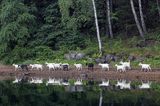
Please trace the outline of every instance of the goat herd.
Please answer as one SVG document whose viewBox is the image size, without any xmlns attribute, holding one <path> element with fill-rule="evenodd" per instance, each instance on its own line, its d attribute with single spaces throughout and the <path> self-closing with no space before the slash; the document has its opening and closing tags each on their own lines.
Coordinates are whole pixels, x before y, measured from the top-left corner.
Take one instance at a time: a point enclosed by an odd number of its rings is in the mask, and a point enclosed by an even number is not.
<svg viewBox="0 0 160 106">
<path fill-rule="evenodd" d="M 24 64 L 13 64 L 14 68 L 15 66 L 15 71 L 20 69 L 21 70 L 27 70 L 28 72 L 30 66 L 31 70 L 39 70 L 41 71 L 46 67 L 50 70 L 48 71 L 53 70 L 60 70 L 67 71 L 69 70 L 71 65 L 70 65 L 67 63 L 47 63 L 46 61 L 45 65 L 41 64 L 32 64 L 28 65 Z M 119 64 L 115 64 L 116 70 L 122 72 L 126 72 L 127 69 L 131 69 L 130 61 L 126 62 L 120 61 Z M 145 64 L 139 63 L 139 66 L 141 66 L 141 71 L 152 71 L 150 65 L 151 64 Z M 102 70 L 108 70 L 109 72 L 110 65 L 107 63 L 99 63 L 98 65 L 100 66 Z M 86 63 L 86 65 L 88 69 L 89 70 L 93 70 L 94 68 L 94 64 L 92 63 Z M 82 69 L 82 64 L 74 64 L 74 67 L 77 69 L 75 70 L 81 71 Z"/>
</svg>

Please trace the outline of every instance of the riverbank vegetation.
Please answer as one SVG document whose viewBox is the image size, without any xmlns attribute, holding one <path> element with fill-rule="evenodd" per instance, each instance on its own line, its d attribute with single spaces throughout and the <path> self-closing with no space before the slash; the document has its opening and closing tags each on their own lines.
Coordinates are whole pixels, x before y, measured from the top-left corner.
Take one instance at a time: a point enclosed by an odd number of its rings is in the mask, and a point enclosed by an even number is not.
<svg viewBox="0 0 160 106">
<path fill-rule="evenodd" d="M 93 58 L 95 59 L 101 57 L 101 54 L 99 54 L 99 44 L 97 41 L 95 19 L 93 8 L 91 0 L 42 0 L 44 1 L 38 0 L 37 1 L 31 0 L 0 0 L 0 55 L 1 63 L 9 64 L 16 63 L 43 63 L 46 61 L 64 62 L 68 61 L 64 58 L 64 54 L 65 54 L 71 51 L 82 52 L 86 54 L 86 56 L 83 60 L 79 60 L 79 62 L 84 63 L 84 59 Z M 160 28 L 159 24 L 160 22 L 159 9 L 159 5 L 157 1 L 146 0 L 141 3 L 137 1 L 134 1 L 134 7 L 139 21 L 140 27 L 137 27 L 137 19 L 135 23 L 135 14 L 133 14 L 133 8 L 131 5 L 132 0 L 128 1 L 124 0 L 119 1 L 113 0 L 107 1 L 109 0 L 95 0 L 96 9 L 102 46 L 102 55 L 111 54 L 121 57 L 118 61 L 122 59 L 127 61 L 130 56 L 137 58 L 138 59 L 133 61 L 133 65 L 137 65 L 141 61 L 149 63 L 154 67 L 158 67 L 160 63 L 160 45 L 160 34 L 159 30 Z M 76 61 L 72 60 L 68 62 L 73 63 Z"/>
</svg>

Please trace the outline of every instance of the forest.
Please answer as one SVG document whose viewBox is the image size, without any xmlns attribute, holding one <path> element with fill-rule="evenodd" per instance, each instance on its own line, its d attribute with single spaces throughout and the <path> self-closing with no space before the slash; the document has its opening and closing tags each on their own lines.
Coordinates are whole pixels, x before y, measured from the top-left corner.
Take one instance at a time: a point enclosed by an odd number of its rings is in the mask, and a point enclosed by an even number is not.
<svg viewBox="0 0 160 106">
<path fill-rule="evenodd" d="M 83 52 L 89 56 L 93 58 L 97 58 L 104 54 L 116 54 L 125 52 L 127 56 L 133 55 L 134 56 L 139 56 L 143 55 L 147 57 L 148 61 L 156 61 L 160 59 L 159 53 L 160 47 L 159 48 L 160 40 L 160 13 L 159 0 L 0 0 L 0 55 L 1 63 L 5 63 L 9 64 L 19 62 L 43 61 L 47 60 L 54 60 L 58 58 L 62 59 L 64 58 L 64 54 L 70 51 L 79 51 Z M 99 54 L 100 51 L 103 54 Z"/>
</svg>

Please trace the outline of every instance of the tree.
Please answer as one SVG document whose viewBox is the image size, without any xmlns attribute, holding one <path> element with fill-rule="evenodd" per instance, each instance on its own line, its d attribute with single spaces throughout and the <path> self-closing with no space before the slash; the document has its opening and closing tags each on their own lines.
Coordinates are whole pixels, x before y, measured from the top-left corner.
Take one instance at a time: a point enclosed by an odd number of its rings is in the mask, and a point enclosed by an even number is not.
<svg viewBox="0 0 160 106">
<path fill-rule="evenodd" d="M 110 37 L 113 38 L 112 26 L 111 19 L 111 11 L 110 4 L 110 0 L 106 0 L 107 4 L 107 12 L 108 24 Z M 112 1 L 113 0 L 111 0 L 111 1 Z"/>
<path fill-rule="evenodd" d="M 160 11 L 159 0 L 156 0 L 157 7 L 159 15 L 160 18 Z"/>
<path fill-rule="evenodd" d="M 140 15 L 141 22 L 142 28 L 145 34 L 147 34 L 146 25 L 145 26 L 144 16 L 142 10 L 142 4 L 141 0 L 138 0 L 139 7 Z"/>
<path fill-rule="evenodd" d="M 133 13 L 136 24 L 141 37 L 143 38 L 141 39 L 146 39 L 144 37 L 144 33 L 143 32 L 138 19 L 137 16 L 134 6 L 133 0 L 130 0 L 130 1 L 132 12 Z"/>
<path fill-rule="evenodd" d="M 4 54 L 10 53 L 15 47 L 16 46 L 18 46 L 25 47 L 28 42 L 28 40 L 31 36 L 32 31 L 34 28 L 34 24 L 35 16 L 29 13 L 29 9 L 28 7 L 24 5 L 24 3 L 18 0 L 13 0 L 15 1 L 9 0 L 3 0 L 1 4 L 0 15 L 0 21 L 1 25 L 0 34 L 0 41 L 1 51 L 1 55 Z"/>
<path fill-rule="evenodd" d="M 102 46 L 100 37 L 99 28 L 98 22 L 96 9 L 95 2 L 96 1 L 92 0 L 93 7 L 94 11 L 95 21 L 97 33 L 97 37 L 99 46 L 99 53 L 102 54 Z"/>
</svg>

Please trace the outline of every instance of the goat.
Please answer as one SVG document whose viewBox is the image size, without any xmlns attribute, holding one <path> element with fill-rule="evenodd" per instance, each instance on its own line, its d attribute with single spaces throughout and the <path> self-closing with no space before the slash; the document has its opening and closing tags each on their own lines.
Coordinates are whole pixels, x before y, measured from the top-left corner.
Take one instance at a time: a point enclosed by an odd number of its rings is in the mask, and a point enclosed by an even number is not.
<svg viewBox="0 0 160 106">
<path fill-rule="evenodd" d="M 53 64 L 55 68 L 55 70 L 58 70 L 62 68 L 61 65 L 63 64 L 59 63 L 55 63 Z"/>
<path fill-rule="evenodd" d="M 30 64 L 32 71 L 34 68 L 39 69 L 42 71 L 43 69 L 43 65 L 39 64 Z"/>
<path fill-rule="evenodd" d="M 24 70 L 24 69 L 28 71 L 28 65 L 22 64 L 13 64 L 14 68 L 15 66 L 15 71 L 19 69 Z"/>
<path fill-rule="evenodd" d="M 15 67 L 15 71 L 19 69 L 17 68 L 20 68 L 19 65 L 15 64 L 12 65 Z"/>
<path fill-rule="evenodd" d="M 121 71 L 125 72 L 126 71 L 124 66 L 123 65 L 119 65 L 115 64 L 116 68 L 117 66 L 117 72 L 119 69 L 121 73 Z"/>
<path fill-rule="evenodd" d="M 139 66 L 141 66 L 141 71 L 145 70 L 144 71 L 146 70 L 151 71 L 152 71 L 150 65 L 151 64 L 145 64 L 139 63 Z"/>
<path fill-rule="evenodd" d="M 77 68 L 76 69 L 80 71 L 81 69 L 82 71 L 82 64 L 75 64 L 73 65 Z"/>
<path fill-rule="evenodd" d="M 94 66 L 94 64 L 92 63 L 86 63 L 87 67 L 88 65 L 88 70 L 93 70 Z"/>
<path fill-rule="evenodd" d="M 61 64 L 63 71 L 68 71 L 69 67 L 69 64 L 68 63 L 64 63 L 62 64 Z"/>
<path fill-rule="evenodd" d="M 18 66 L 23 70 L 24 70 L 24 69 L 28 71 L 28 65 L 24 64 L 22 64 Z"/>
<path fill-rule="evenodd" d="M 122 64 L 126 69 L 128 69 L 126 68 L 131 69 L 130 62 L 131 61 L 127 62 L 120 61 L 121 66 Z"/>
<path fill-rule="evenodd" d="M 47 67 L 49 68 L 49 72 L 51 68 L 52 69 L 55 70 L 55 66 L 52 64 L 47 64 Z"/>
<path fill-rule="evenodd" d="M 99 63 L 99 64 L 102 68 L 102 70 L 106 70 L 106 68 L 109 72 L 109 64 L 106 63 L 104 64 Z"/>
</svg>

